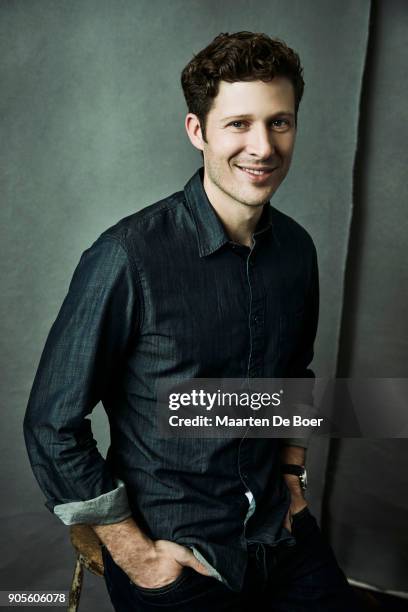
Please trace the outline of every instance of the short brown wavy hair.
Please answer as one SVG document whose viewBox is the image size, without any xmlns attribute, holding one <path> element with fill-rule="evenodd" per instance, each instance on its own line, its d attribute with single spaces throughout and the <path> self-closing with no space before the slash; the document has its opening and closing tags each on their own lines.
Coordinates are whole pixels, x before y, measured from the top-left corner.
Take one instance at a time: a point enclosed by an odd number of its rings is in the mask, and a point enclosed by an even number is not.
<svg viewBox="0 0 408 612">
<path fill-rule="evenodd" d="M 266 82 L 272 80 L 276 76 L 284 76 L 292 82 L 295 95 L 295 113 L 296 117 L 304 89 L 303 71 L 298 54 L 279 39 L 273 39 L 265 34 L 242 31 L 235 33 L 221 33 L 205 48 L 195 55 L 182 71 L 181 78 L 181 83 L 189 112 L 194 113 L 199 118 L 202 131 L 205 140 L 205 124 L 207 115 L 218 92 L 220 80 L 229 82 L 261 80 Z"/>
</svg>

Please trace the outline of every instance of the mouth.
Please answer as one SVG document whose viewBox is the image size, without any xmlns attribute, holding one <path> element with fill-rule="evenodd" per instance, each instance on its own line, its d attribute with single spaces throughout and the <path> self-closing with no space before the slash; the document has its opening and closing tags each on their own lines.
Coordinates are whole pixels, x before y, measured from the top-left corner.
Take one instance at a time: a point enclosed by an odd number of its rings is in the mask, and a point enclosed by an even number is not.
<svg viewBox="0 0 408 612">
<path fill-rule="evenodd" d="M 254 182 L 262 182 L 271 176 L 273 172 L 278 168 L 274 167 L 254 167 L 237 165 L 236 167 Z"/>
</svg>

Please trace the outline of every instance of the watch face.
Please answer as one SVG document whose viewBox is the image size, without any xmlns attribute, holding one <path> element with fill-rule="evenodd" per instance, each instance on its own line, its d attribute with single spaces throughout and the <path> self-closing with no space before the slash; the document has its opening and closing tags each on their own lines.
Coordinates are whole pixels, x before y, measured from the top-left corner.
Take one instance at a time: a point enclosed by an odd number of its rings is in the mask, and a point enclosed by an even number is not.
<svg viewBox="0 0 408 612">
<path fill-rule="evenodd" d="M 303 466 L 292 464 L 284 464 L 282 471 L 285 474 L 290 474 L 298 476 L 300 485 L 302 490 L 306 490 L 307 486 L 307 475 L 306 468 Z"/>
</svg>

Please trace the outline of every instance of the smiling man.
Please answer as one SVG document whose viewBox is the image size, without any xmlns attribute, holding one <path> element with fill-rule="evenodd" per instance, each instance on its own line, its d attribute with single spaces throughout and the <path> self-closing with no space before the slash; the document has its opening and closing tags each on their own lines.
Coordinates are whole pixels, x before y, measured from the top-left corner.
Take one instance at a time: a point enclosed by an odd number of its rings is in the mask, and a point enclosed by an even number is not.
<svg viewBox="0 0 408 612">
<path fill-rule="evenodd" d="M 311 364 L 318 317 L 318 278 L 316 252 L 310 235 L 296 222 L 268 202 L 288 174 L 295 142 L 298 110 L 304 87 L 299 56 L 282 42 L 259 33 L 220 34 L 184 68 L 181 83 L 188 106 L 185 127 L 192 144 L 202 152 L 204 164 L 180 191 L 119 221 L 105 232 L 83 253 L 59 313 L 47 339 L 30 396 L 24 424 L 25 438 L 33 470 L 47 498 L 46 506 L 66 524 L 89 523 L 101 540 L 107 589 L 116 611 L 148 611 L 160 608 L 184 612 L 264 610 L 318 612 L 356 610 L 352 592 L 305 501 L 305 441 L 297 439 L 227 438 L 163 438 L 157 427 L 157 386 L 164 381 L 200 378 L 312 378 Z M 111 444 L 105 460 L 98 452 L 87 416 L 100 400 L 109 416 Z"/>
</svg>

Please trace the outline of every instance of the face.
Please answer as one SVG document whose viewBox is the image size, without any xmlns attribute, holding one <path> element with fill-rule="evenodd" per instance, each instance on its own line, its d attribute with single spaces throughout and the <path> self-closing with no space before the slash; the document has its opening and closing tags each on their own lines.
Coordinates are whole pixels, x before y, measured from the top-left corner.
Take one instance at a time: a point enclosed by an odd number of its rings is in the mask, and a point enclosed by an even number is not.
<svg viewBox="0 0 408 612">
<path fill-rule="evenodd" d="M 296 136 L 295 115 L 295 102 L 293 85 L 286 77 L 276 77 L 271 81 L 266 83 L 261 81 L 229 83 L 221 80 L 218 94 L 207 116 L 205 133 L 207 142 L 203 140 L 200 128 L 196 125 L 195 140 L 189 134 L 193 144 L 203 152 L 205 169 L 204 184 L 209 197 L 221 199 L 224 204 L 233 203 L 248 206 L 260 206 L 270 199 L 284 179 L 290 166 Z"/>
</svg>

